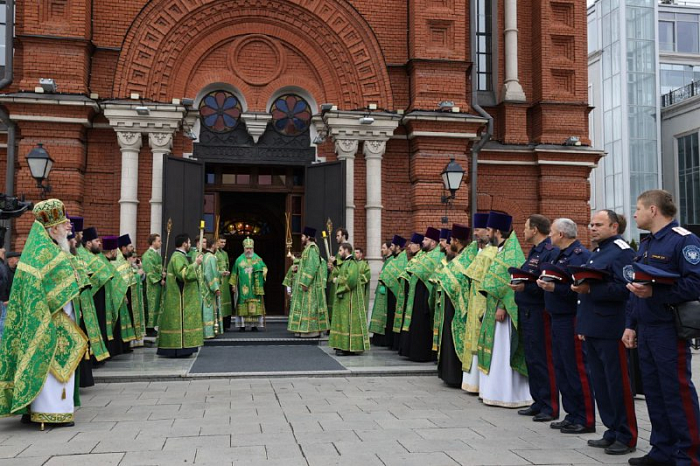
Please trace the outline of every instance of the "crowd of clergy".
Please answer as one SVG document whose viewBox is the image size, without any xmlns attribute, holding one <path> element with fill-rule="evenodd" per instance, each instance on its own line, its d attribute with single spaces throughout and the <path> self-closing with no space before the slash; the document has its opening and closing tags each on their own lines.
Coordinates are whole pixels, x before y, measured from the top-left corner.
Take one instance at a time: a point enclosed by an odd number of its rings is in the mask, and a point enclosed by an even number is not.
<svg viewBox="0 0 700 466">
<path fill-rule="evenodd" d="M 611 210 L 595 211 L 588 226 L 593 247 L 589 250 L 578 238 L 579 226 L 569 218 L 550 219 L 535 213 L 526 219 L 522 237 L 531 246 L 526 256 L 507 212 L 475 213 L 470 226 L 455 223 L 450 230 L 428 227 L 424 234 L 414 232 L 409 240 L 397 235 L 382 246 L 384 258 L 371 309 L 369 305 L 370 268 L 360 249 L 350 245 L 346 229 L 336 230 L 337 253 L 332 255 L 324 236 L 327 261 L 316 244 L 316 230 L 305 226 L 301 236 L 302 253 L 293 259 L 283 283 L 290 297 L 288 331 L 300 338 L 317 338 L 329 332 L 328 345 L 340 356 L 358 355 L 370 349 L 370 342 L 416 362 L 437 363 L 438 375 L 446 384 L 479 397 L 486 405 L 521 409 L 517 412 L 564 434 L 583 434 L 596 432 L 596 410 L 606 429 L 601 438 L 588 440 L 588 445 L 615 456 L 635 452 L 638 435 L 633 393 L 644 393 L 652 427 L 650 453 L 628 461 L 632 465 L 700 464 L 699 401 L 691 378 L 690 345 L 679 321 L 682 307 L 697 302 L 700 288 L 700 239 L 675 221 L 676 208 L 669 193 L 655 189 L 639 195 L 635 216 L 638 229 L 650 231 L 636 252 L 623 238 L 627 219 Z M 268 270 L 249 237 L 243 241 L 244 252 L 230 268 L 223 238 L 200 237 L 196 248 L 186 233 L 174 237 L 174 252 L 163 262 L 160 235 L 149 235 L 149 249 L 138 259 L 128 235 L 100 237 L 94 227 L 83 228 L 83 218 L 67 216 L 62 201 L 52 198 L 33 207 L 34 221 L 15 274 L 0 345 L 0 416 L 22 414 L 22 422 L 72 426 L 75 406 L 80 406 L 78 387 L 92 384 L 92 369 L 119 355 L 142 345 L 150 330 L 156 331 L 159 356 L 184 358 L 229 327 L 257 330 L 265 325 L 264 287 Z"/>
<path fill-rule="evenodd" d="M 243 241 L 244 251 L 230 268 L 225 239 L 200 237 L 196 248 L 186 233 L 174 237 L 175 250 L 167 261 L 162 260 L 160 234 L 151 234 L 148 239 L 149 249 L 138 257 L 129 235 L 101 237 L 95 227 L 84 227 L 83 217 L 67 216 L 64 204 L 58 198 L 39 202 L 33 209 L 34 221 L 18 263 L 4 316 L 4 326 L 0 335 L 0 416 L 22 415 L 22 422 L 61 427 L 74 425 L 74 408 L 80 405 L 79 388 L 94 385 L 93 370 L 107 364 L 109 360 L 143 346 L 148 336 L 155 336 L 158 354 L 165 357 L 185 357 L 197 352 L 205 339 L 213 338 L 233 326 L 244 332 L 248 326 L 254 330 L 264 325 L 264 285 L 268 267 L 254 251 L 254 241 L 248 237 Z"/>
</svg>

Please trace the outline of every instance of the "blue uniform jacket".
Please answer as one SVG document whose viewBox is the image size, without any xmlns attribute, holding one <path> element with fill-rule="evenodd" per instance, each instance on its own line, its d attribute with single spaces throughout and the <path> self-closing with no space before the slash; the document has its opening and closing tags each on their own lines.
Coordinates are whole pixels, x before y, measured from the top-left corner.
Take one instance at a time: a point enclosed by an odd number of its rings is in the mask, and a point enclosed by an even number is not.
<svg viewBox="0 0 700 466">
<path fill-rule="evenodd" d="M 623 240 L 621 236 L 617 235 L 602 241 L 590 256 L 587 267 L 606 271 L 610 274 L 605 281 L 589 280 L 590 288 L 590 293 L 579 295 L 576 325 L 576 333 L 595 338 L 620 339 L 625 329 L 626 305 L 629 296 L 629 292 L 626 287 L 627 283 L 624 273 L 625 267 L 631 264 L 635 256 L 635 251 Z"/>
<path fill-rule="evenodd" d="M 551 239 L 548 237 L 542 241 L 531 249 L 527 259 L 521 268 L 523 270 L 534 274 L 539 275 L 539 264 L 553 261 L 559 253 L 559 249 L 551 244 Z M 544 308 L 544 291 L 535 282 L 526 282 L 525 289 L 521 292 L 515 293 L 515 301 L 519 308 L 537 308 L 541 310 Z"/>
<path fill-rule="evenodd" d="M 555 288 L 553 292 L 545 292 L 545 309 L 553 315 L 572 315 L 576 314 L 577 308 L 578 294 L 571 291 L 571 282 L 565 283 L 555 282 Z M 589 261 L 590 252 L 577 240 L 565 249 L 560 251 L 551 262 L 565 270 L 570 266 L 583 266 Z"/>
<path fill-rule="evenodd" d="M 680 227 L 676 220 L 643 240 L 635 260 L 652 266 L 665 271 L 679 274 L 680 278 L 671 286 L 665 285 L 653 285 L 653 292 L 650 298 L 643 299 L 631 294 L 628 302 L 626 328 L 636 329 L 638 323 L 646 325 L 673 324 L 674 318 L 672 312 L 665 306 L 669 304 L 677 304 L 697 299 L 700 295 L 700 239 L 695 235 Z"/>
</svg>

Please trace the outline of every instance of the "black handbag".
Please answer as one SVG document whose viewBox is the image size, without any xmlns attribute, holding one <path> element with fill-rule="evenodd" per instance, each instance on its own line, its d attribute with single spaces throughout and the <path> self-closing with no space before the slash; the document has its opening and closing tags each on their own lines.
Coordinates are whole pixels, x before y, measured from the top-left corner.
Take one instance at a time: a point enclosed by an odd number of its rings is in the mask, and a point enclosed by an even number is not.
<svg viewBox="0 0 700 466">
<path fill-rule="evenodd" d="M 674 314 L 675 324 L 679 340 L 680 339 L 690 340 L 696 338 L 700 338 L 700 300 L 695 300 L 675 305 L 671 305 L 670 307 Z"/>
</svg>

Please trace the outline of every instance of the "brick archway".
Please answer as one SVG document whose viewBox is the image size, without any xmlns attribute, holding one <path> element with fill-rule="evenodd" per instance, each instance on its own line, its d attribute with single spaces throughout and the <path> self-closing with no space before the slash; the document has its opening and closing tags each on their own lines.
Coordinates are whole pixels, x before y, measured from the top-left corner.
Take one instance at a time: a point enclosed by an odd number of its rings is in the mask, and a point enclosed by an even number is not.
<svg viewBox="0 0 700 466">
<path fill-rule="evenodd" d="M 343 0 L 321 0 L 314 2 L 299 0 L 269 0 L 254 2 L 247 0 L 195 0 L 188 2 L 173 0 L 160 0 L 149 3 L 135 20 L 125 38 L 115 75 L 114 96 L 122 99 L 135 92 L 145 99 L 168 101 L 175 97 L 183 97 L 187 82 L 203 57 L 202 43 L 221 45 L 240 37 L 243 30 L 261 32 L 302 52 L 310 65 L 328 71 L 322 80 L 324 97 L 333 97 L 339 106 L 350 109 L 364 107 L 369 102 L 377 102 L 380 107 L 394 108 L 389 78 L 380 46 L 372 30 L 360 14 Z"/>
</svg>

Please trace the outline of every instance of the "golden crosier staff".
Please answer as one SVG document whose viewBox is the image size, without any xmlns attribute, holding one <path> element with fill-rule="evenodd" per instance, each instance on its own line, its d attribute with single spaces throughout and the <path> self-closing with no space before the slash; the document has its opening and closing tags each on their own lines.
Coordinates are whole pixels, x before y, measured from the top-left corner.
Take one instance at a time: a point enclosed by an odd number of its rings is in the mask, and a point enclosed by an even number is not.
<svg viewBox="0 0 700 466">
<path fill-rule="evenodd" d="M 215 314 L 215 319 L 214 330 L 215 334 L 218 334 L 220 329 L 219 322 L 222 318 L 221 311 L 221 297 L 220 292 L 216 295 Z M 213 241 L 217 244 L 218 249 L 219 231 L 220 215 L 215 215 L 215 230 L 214 237 Z M 221 286 L 228 286 L 223 283 L 224 281 L 222 275 Z M 218 267 L 218 259 L 217 261 L 217 269 Z"/>
<path fill-rule="evenodd" d="M 290 252 L 293 244 L 291 229 L 291 217 L 290 213 L 286 212 L 285 211 L 286 227 L 286 239 L 287 257 L 294 259 L 294 255 Z"/>
</svg>

